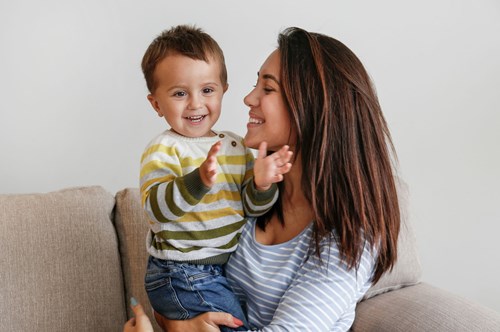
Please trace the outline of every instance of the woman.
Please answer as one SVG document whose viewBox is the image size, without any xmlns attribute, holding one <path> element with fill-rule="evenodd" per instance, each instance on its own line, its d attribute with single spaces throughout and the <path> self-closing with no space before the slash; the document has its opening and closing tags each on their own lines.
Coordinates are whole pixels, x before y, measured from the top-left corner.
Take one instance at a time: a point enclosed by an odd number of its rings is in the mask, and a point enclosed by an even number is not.
<svg viewBox="0 0 500 332">
<path fill-rule="evenodd" d="M 293 166 L 280 185 L 280 199 L 269 213 L 258 219 L 250 219 L 242 233 L 239 247 L 228 262 L 226 271 L 227 277 L 247 312 L 250 327 L 265 331 L 347 331 L 353 324 L 356 304 L 373 284 L 394 265 L 397 254 L 397 241 L 400 224 L 400 215 L 391 159 L 392 145 L 389 132 L 369 77 L 358 58 L 343 44 L 330 37 L 296 28 L 288 28 L 278 37 L 278 49 L 271 53 L 260 69 L 256 86 L 244 100 L 251 112 L 245 142 L 249 147 L 256 148 L 262 142 L 267 142 L 269 151 L 276 151 L 286 143 L 294 154 Z M 187 321 L 169 321 L 157 316 L 159 323 L 170 331 L 218 331 L 218 325 L 237 326 L 230 315 L 223 313 L 206 313 Z"/>
</svg>

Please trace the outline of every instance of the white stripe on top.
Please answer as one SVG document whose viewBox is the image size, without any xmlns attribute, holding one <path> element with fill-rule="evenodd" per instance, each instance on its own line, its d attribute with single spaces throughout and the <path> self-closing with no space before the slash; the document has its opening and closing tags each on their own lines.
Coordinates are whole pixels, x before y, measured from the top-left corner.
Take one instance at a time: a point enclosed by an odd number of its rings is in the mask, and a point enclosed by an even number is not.
<svg viewBox="0 0 500 332">
<path fill-rule="evenodd" d="M 292 331 L 348 331 L 354 320 L 356 305 L 370 287 L 375 260 L 370 249 L 365 246 L 359 268 L 350 270 L 339 260 L 339 253 L 335 243 L 329 244 L 327 240 L 321 241 L 321 262 L 315 253 L 312 238 L 312 223 L 293 239 L 279 245 L 262 245 L 255 240 L 256 219 L 250 217 L 242 232 L 238 248 L 232 255 L 226 266 L 226 274 L 230 284 L 238 297 L 247 313 L 250 328 L 263 332 Z"/>
</svg>

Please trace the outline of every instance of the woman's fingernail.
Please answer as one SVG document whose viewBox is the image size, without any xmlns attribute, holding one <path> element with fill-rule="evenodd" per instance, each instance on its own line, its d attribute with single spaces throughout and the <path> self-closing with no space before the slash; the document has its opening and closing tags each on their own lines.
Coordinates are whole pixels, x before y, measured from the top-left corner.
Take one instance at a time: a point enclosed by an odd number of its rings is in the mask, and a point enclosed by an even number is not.
<svg viewBox="0 0 500 332">
<path fill-rule="evenodd" d="M 243 324 L 244 323 L 240 320 L 234 317 L 233 318 L 234 325 L 235 324 L 239 326 L 242 326 Z"/>
<path fill-rule="evenodd" d="M 130 301 L 131 306 L 135 306 L 134 307 L 138 304 L 138 302 L 133 296 L 132 298 L 131 296 Z"/>
</svg>

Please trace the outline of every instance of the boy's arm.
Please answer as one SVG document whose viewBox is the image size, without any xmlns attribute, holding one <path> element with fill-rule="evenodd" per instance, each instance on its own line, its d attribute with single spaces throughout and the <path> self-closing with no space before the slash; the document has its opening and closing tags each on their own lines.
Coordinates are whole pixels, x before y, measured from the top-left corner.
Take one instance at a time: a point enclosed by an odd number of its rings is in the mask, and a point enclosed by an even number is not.
<svg viewBox="0 0 500 332">
<path fill-rule="evenodd" d="M 247 161 L 247 165 L 253 165 L 253 176 L 249 177 L 244 183 L 242 189 L 242 198 L 244 211 L 247 216 L 257 217 L 262 215 L 269 211 L 278 198 L 278 191 L 276 183 L 282 181 L 283 175 L 289 171 L 291 167 L 290 161 L 292 154 L 288 146 L 282 147 L 279 151 L 267 156 L 267 143 L 262 142 L 259 147 L 258 155 L 256 160 Z"/>
<path fill-rule="evenodd" d="M 273 184 L 268 190 L 262 191 L 256 189 L 253 178 L 252 176 L 249 180 L 244 183 L 242 190 L 242 200 L 244 212 L 247 217 L 256 217 L 261 216 L 268 212 L 277 200 L 279 193 L 277 185 Z"/>
<path fill-rule="evenodd" d="M 142 205 L 149 217 L 150 221 L 161 223 L 172 221 L 178 221 L 187 213 L 193 210 L 196 205 L 211 188 L 211 183 L 206 184 L 206 181 L 213 179 L 216 173 L 212 171 L 213 167 L 211 167 L 213 159 L 209 158 L 198 168 L 187 174 L 183 175 L 179 158 L 175 148 L 162 145 L 155 145 L 146 150 L 145 155 L 141 164 L 141 197 Z"/>
</svg>

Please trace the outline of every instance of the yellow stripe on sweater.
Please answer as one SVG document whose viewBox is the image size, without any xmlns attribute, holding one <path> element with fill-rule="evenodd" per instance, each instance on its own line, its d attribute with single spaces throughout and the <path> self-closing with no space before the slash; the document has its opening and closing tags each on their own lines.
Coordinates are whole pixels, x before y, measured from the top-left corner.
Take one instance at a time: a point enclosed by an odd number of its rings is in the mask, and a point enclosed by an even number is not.
<svg viewBox="0 0 500 332">
<path fill-rule="evenodd" d="M 147 163 L 141 168 L 140 175 L 141 178 L 150 173 L 161 169 L 166 168 L 173 172 L 177 175 L 181 175 L 182 173 L 182 169 L 180 165 L 170 163 L 157 161 L 156 160 Z"/>
<path fill-rule="evenodd" d="M 156 144 L 151 146 L 145 150 L 141 158 L 141 163 L 150 155 L 154 153 L 159 152 L 166 154 L 170 156 L 174 156 L 178 154 L 178 153 L 175 148 L 175 147 L 163 145 L 161 144 Z"/>
<path fill-rule="evenodd" d="M 222 218 L 230 216 L 235 216 L 233 215 L 238 214 L 242 217 L 244 213 L 243 210 L 236 210 L 232 208 L 228 207 L 222 209 L 210 210 L 201 212 L 192 212 L 188 213 L 181 217 L 176 221 L 181 222 L 200 222 L 209 221 L 215 219 Z"/>
</svg>

